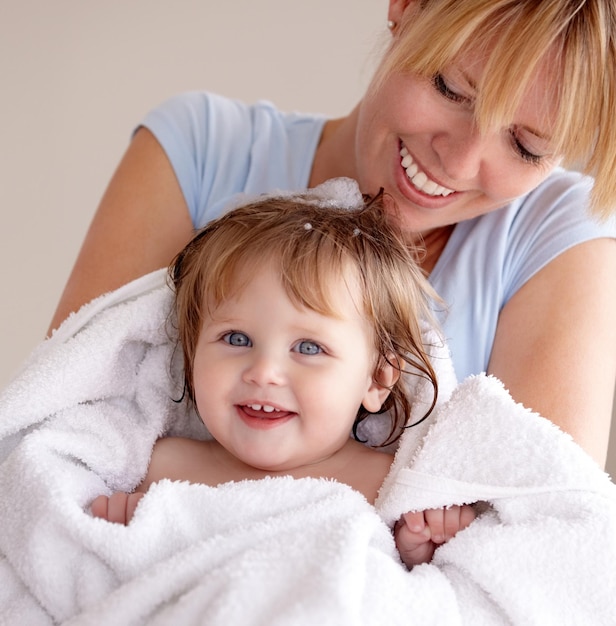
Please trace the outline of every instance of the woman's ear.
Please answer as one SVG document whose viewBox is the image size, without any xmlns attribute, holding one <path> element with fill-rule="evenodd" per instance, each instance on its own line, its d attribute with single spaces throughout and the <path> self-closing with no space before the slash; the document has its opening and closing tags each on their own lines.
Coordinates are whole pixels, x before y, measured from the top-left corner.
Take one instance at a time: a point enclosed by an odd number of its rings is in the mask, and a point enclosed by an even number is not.
<svg viewBox="0 0 616 626">
<path fill-rule="evenodd" d="M 392 387 L 398 381 L 402 367 L 402 362 L 395 354 L 391 353 L 385 358 L 381 358 L 376 370 L 373 376 L 372 381 L 363 399 L 362 404 L 366 410 L 372 413 L 378 412 L 389 395 Z"/>
<path fill-rule="evenodd" d="M 389 0 L 388 19 L 390 24 L 398 25 L 402 22 L 402 17 L 404 13 L 410 5 L 416 5 L 418 2 L 418 0 Z"/>
</svg>

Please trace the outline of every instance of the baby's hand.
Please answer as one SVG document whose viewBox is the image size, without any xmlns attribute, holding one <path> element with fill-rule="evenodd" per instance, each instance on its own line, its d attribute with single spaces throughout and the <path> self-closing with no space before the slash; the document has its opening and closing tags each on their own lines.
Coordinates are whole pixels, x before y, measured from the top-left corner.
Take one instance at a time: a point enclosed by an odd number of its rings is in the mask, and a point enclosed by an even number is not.
<svg viewBox="0 0 616 626">
<path fill-rule="evenodd" d="M 91 504 L 91 512 L 94 517 L 105 519 L 108 521 L 127 525 L 132 518 L 135 510 L 140 500 L 145 494 L 140 492 L 132 493 L 117 492 L 109 496 L 98 496 Z"/>
<path fill-rule="evenodd" d="M 436 548 L 450 539 L 460 530 L 464 529 L 475 519 L 476 515 L 472 507 L 468 505 L 462 505 L 403 514 L 399 521 L 394 525 L 394 534 L 396 546 L 404 563 L 409 567 L 430 561 Z"/>
</svg>

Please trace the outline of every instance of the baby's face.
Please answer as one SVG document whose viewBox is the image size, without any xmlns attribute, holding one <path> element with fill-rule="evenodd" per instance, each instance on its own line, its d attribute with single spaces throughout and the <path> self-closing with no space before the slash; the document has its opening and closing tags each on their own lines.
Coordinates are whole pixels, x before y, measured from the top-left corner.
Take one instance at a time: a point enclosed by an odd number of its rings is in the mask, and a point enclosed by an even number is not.
<svg viewBox="0 0 616 626">
<path fill-rule="evenodd" d="M 284 470 L 319 461 L 339 450 L 348 440 L 357 411 L 362 403 L 369 410 L 378 410 L 384 400 L 383 389 L 374 383 L 373 374 L 377 357 L 371 328 L 356 305 L 353 281 L 343 281 L 333 290 L 338 317 L 327 316 L 297 305 L 290 300 L 280 281 L 278 269 L 273 267 L 258 272 L 236 296 L 225 301 L 205 318 L 197 345 L 193 373 L 196 404 L 206 427 L 225 448 L 248 465 L 271 471 Z"/>
</svg>

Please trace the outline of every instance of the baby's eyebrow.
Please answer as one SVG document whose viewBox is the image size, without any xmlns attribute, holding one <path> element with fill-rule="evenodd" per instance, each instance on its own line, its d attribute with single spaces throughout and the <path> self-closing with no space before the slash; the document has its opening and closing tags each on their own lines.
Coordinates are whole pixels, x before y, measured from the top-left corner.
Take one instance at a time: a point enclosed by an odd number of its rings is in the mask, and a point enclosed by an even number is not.
<svg viewBox="0 0 616 626">
<path fill-rule="evenodd" d="M 232 327 L 241 326 L 242 321 L 237 319 L 226 317 L 216 317 L 210 316 L 203 322 L 210 327 Z"/>
</svg>

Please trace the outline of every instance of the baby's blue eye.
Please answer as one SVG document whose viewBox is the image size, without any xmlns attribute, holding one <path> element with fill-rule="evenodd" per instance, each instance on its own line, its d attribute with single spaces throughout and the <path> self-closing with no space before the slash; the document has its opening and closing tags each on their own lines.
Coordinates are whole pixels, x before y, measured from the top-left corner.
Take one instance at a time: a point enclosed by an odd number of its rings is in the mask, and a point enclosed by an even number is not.
<svg viewBox="0 0 616 626">
<path fill-rule="evenodd" d="M 250 338 L 246 334 L 241 332 L 234 331 L 228 333 L 223 336 L 223 340 L 227 343 L 233 346 L 248 347 L 252 345 Z"/>
<path fill-rule="evenodd" d="M 308 340 L 302 340 L 295 346 L 295 350 L 301 354 L 308 355 L 315 355 L 321 353 L 322 349 L 320 345 L 315 342 Z"/>
</svg>

